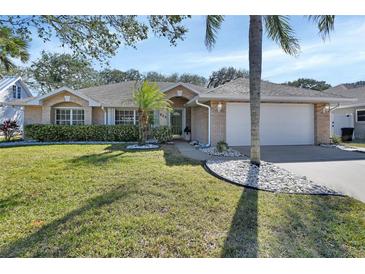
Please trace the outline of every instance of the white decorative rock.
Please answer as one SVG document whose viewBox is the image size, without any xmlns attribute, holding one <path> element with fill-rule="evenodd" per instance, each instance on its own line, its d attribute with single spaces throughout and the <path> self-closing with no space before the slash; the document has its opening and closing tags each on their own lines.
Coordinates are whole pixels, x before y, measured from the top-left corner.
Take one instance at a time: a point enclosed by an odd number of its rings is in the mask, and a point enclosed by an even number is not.
<svg viewBox="0 0 365 274">
<path fill-rule="evenodd" d="M 322 185 L 318 185 L 308 179 L 304 176 L 298 176 L 290 172 L 271 163 L 261 161 L 261 165 L 259 167 L 255 165 L 251 164 L 249 160 L 226 160 L 221 159 L 217 160 L 210 160 L 206 162 L 206 167 L 214 174 L 231 182 L 244 186 L 253 187 L 262 190 L 281 193 L 317 194 L 326 194 L 341 195 L 341 193 L 328 188 L 328 187 Z"/>
</svg>

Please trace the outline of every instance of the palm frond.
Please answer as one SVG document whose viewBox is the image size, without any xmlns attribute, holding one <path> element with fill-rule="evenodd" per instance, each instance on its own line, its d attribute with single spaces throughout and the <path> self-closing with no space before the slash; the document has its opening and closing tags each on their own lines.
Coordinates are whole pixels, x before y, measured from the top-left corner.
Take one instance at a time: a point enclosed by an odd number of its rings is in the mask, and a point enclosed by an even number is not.
<svg viewBox="0 0 365 274">
<path fill-rule="evenodd" d="M 7 71 L 8 71 L 15 67 L 15 66 L 12 62 L 11 58 L 19 59 L 23 62 L 27 62 L 29 59 L 28 46 L 28 42 L 19 37 L 15 36 L 11 31 L 11 29 L 4 27 L 0 27 L 0 55 L 1 53 L 0 61 Z"/>
<path fill-rule="evenodd" d="M 284 52 L 291 55 L 297 55 L 300 49 L 299 40 L 295 37 L 295 33 L 289 23 L 289 19 L 287 16 L 275 15 L 264 16 L 265 26 L 268 37 L 270 38 L 280 45 Z"/>
<path fill-rule="evenodd" d="M 319 32 L 320 36 L 321 35 L 323 40 L 324 40 L 328 37 L 329 37 L 330 32 L 334 30 L 334 26 L 335 16 L 333 15 L 311 15 L 313 16 L 308 16 L 309 20 L 310 20 L 317 24 L 317 25 Z"/>
<path fill-rule="evenodd" d="M 222 23 L 224 20 L 224 16 L 220 15 L 209 15 L 207 16 L 206 17 L 206 24 L 205 41 L 205 45 L 210 51 L 214 46 L 216 41 L 216 37 L 217 33 L 220 28 Z"/>
</svg>

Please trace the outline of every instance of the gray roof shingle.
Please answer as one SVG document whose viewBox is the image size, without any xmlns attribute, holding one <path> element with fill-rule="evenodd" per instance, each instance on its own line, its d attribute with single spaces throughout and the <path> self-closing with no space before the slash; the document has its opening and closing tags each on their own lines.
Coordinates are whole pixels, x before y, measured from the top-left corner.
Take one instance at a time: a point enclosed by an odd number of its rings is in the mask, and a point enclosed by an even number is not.
<svg viewBox="0 0 365 274">
<path fill-rule="evenodd" d="M 325 93 L 340 96 L 344 96 L 357 99 L 357 102 L 347 102 L 341 103 L 341 106 L 358 105 L 364 105 L 365 107 L 365 87 L 351 88 L 345 88 L 347 87 L 343 85 L 339 85 L 332 88 L 330 88 L 324 91 Z"/>
<path fill-rule="evenodd" d="M 326 93 L 319 91 L 309 89 L 299 88 L 291 86 L 281 84 L 277 84 L 270 82 L 266 81 L 261 81 L 261 96 L 296 97 L 303 97 L 326 98 L 333 97 L 346 98 L 345 96 L 339 95 L 335 95 Z M 245 78 L 238 78 L 238 79 L 231 81 L 228 83 L 211 90 L 204 94 L 203 96 L 207 95 L 212 96 L 216 95 L 233 96 L 249 96 L 249 79 Z"/>
<path fill-rule="evenodd" d="M 133 100 L 133 92 L 138 88 L 135 81 L 128 81 L 124 82 L 113 84 L 99 86 L 82 89 L 77 91 L 99 102 L 104 106 L 113 107 L 135 107 Z M 171 88 L 175 86 L 180 83 L 164 82 L 155 82 L 160 88 L 161 90 L 165 90 Z M 209 89 L 203 87 L 191 84 L 183 83 L 186 87 L 199 92 L 205 92 Z"/>
</svg>

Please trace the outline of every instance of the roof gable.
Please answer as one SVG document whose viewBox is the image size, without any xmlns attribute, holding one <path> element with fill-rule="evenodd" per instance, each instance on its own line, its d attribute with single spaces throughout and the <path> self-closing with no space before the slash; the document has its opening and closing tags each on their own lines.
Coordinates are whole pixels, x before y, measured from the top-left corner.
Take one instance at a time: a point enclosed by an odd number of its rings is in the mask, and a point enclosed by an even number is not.
<svg viewBox="0 0 365 274">
<path fill-rule="evenodd" d="M 56 95 L 63 92 L 68 92 L 89 102 L 89 106 L 99 106 L 101 105 L 100 102 L 99 102 L 80 92 L 79 92 L 67 87 L 62 87 L 54 91 L 41 96 L 36 97 L 31 100 L 27 101 L 27 104 L 30 105 L 42 105 L 42 101 L 48 98 Z"/>
<path fill-rule="evenodd" d="M 21 86 L 28 96 L 31 97 L 33 96 L 25 83 L 23 82 L 21 77 L 17 76 L 4 76 L 0 81 L 0 92 L 6 90 L 13 85 L 17 84 L 21 85 Z"/>
</svg>

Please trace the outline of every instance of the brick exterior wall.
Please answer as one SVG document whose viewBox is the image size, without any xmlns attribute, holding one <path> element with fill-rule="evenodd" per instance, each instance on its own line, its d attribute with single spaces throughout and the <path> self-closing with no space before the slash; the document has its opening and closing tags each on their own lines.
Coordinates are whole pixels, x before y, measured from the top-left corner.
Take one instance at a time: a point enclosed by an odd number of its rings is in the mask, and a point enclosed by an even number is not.
<svg viewBox="0 0 365 274">
<path fill-rule="evenodd" d="M 327 104 L 314 104 L 314 124 L 315 144 L 329 143 L 330 141 L 330 112 L 328 111 L 323 111 Z"/>
<path fill-rule="evenodd" d="M 33 124 L 40 124 L 42 121 L 42 107 L 40 106 L 24 106 L 24 125 Z"/>
<path fill-rule="evenodd" d="M 217 142 L 222 141 L 226 141 L 226 106 L 225 102 L 221 102 L 222 106 L 222 108 L 220 112 L 218 112 L 218 107 L 217 107 L 219 103 L 218 101 L 212 101 L 210 102 L 211 110 L 211 141 L 212 145 L 216 145 Z"/>
<path fill-rule="evenodd" d="M 101 107 L 92 107 L 92 124 L 97 124 L 99 125 L 104 124 L 104 112 Z"/>
<path fill-rule="evenodd" d="M 192 140 L 197 140 L 202 143 L 207 143 L 208 141 L 208 112 L 207 108 L 206 108 L 198 106 L 196 107 L 192 107 L 191 110 L 191 130 Z"/>
<path fill-rule="evenodd" d="M 46 124 L 50 124 L 54 122 L 54 107 L 82 107 L 84 110 L 85 124 L 92 124 L 92 107 L 89 107 L 87 101 L 70 93 L 65 91 L 60 93 L 56 95 L 45 99 L 42 106 L 24 106 L 24 124 L 33 124 L 37 123 Z M 70 96 L 70 100 L 66 102 L 64 96 Z"/>
</svg>

